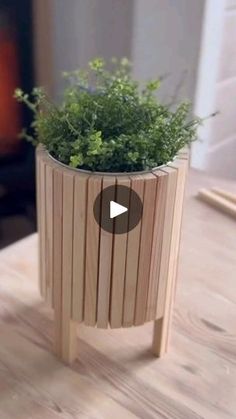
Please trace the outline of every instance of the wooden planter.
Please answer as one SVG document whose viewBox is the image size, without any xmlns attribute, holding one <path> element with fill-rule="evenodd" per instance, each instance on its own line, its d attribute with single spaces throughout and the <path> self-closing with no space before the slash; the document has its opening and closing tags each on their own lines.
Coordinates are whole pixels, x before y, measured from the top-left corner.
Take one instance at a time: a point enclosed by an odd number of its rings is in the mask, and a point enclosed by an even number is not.
<svg viewBox="0 0 236 419">
<path fill-rule="evenodd" d="M 38 224 L 40 244 L 40 289 L 42 297 L 54 308 L 55 318 L 55 350 L 57 355 L 67 362 L 71 362 L 75 358 L 76 324 L 82 322 L 86 325 L 101 328 L 117 328 L 141 325 L 149 321 L 154 321 L 153 351 L 155 355 L 160 356 L 167 350 L 171 316 L 176 284 L 176 276 L 180 236 L 185 177 L 188 163 L 186 152 L 180 152 L 174 162 L 148 173 L 132 174 L 127 175 L 117 174 L 112 175 L 87 173 L 72 169 L 57 162 L 40 146 L 37 151 L 37 188 Z M 98 194 L 109 185 L 124 185 L 132 188 L 140 197 L 143 203 L 143 216 L 138 225 L 128 233 L 115 235 L 107 232 L 100 228 L 93 217 L 93 203 Z"/>
</svg>

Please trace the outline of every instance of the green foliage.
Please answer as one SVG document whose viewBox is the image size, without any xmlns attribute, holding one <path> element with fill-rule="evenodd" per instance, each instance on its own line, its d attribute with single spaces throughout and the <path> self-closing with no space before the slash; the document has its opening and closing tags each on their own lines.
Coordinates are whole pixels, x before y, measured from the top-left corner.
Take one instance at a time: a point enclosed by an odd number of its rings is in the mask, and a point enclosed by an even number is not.
<svg viewBox="0 0 236 419">
<path fill-rule="evenodd" d="M 58 106 L 50 102 L 42 90 L 37 88 L 33 90 L 31 95 L 23 93 L 19 88 L 14 94 L 18 101 L 25 103 L 34 112 L 33 137 L 23 131 L 23 136 L 34 143 L 43 143 L 51 155 L 62 162 L 76 168 L 88 169 L 94 171 L 103 171 L 116 172 L 145 170 L 171 161 L 180 149 L 195 139 L 197 127 L 200 123 L 199 119 L 189 120 L 190 104 L 182 103 L 173 111 L 167 106 L 159 103 L 154 95 L 160 84 L 159 80 L 149 81 L 142 91 L 137 82 L 132 79 L 130 69 L 130 63 L 125 59 L 113 62 L 111 71 L 107 70 L 102 59 L 95 59 L 89 63 L 89 69 L 85 71 L 78 71 L 63 74 L 68 80 L 68 88 L 65 90 L 62 103 Z"/>
</svg>

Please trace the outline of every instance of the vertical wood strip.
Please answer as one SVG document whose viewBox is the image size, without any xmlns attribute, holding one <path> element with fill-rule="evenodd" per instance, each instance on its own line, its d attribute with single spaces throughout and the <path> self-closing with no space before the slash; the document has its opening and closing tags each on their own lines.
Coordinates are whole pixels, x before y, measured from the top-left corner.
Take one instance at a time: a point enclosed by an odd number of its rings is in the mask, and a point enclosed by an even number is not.
<svg viewBox="0 0 236 419">
<path fill-rule="evenodd" d="M 41 246 L 41 261 L 40 259 L 41 267 L 41 293 L 44 298 L 46 297 L 46 274 L 47 276 L 46 268 L 47 260 L 46 262 L 47 257 L 46 250 L 46 187 L 45 189 L 46 181 L 46 166 L 43 157 L 41 157 L 40 160 L 40 214 L 41 236 L 40 240 Z"/>
<path fill-rule="evenodd" d="M 37 210 L 37 220 L 38 242 L 38 272 L 39 288 L 41 296 L 43 296 L 42 291 L 42 235 L 42 227 L 41 216 L 42 218 L 41 211 L 41 175 L 40 171 L 41 169 L 41 152 L 42 154 L 40 147 L 38 147 L 36 151 L 36 188 Z"/>
<path fill-rule="evenodd" d="M 46 270 L 46 300 L 49 304 L 49 305 L 53 306 L 53 169 L 50 165 L 46 164 L 46 181 L 45 185 L 46 191 L 46 214 L 45 218 L 46 226 L 46 263 L 47 261 Z"/>
<path fill-rule="evenodd" d="M 97 327 L 103 328 L 107 328 L 109 323 L 109 313 L 110 293 L 111 277 L 112 255 L 113 238 L 113 234 L 108 232 L 101 228 L 100 233 L 100 241 L 99 264 L 98 293 L 97 320 Z M 109 176 L 105 176 L 103 179 L 102 189 L 104 190 L 105 188 L 110 187 L 109 194 L 106 194 L 106 201 L 108 202 L 115 199 L 115 187 L 116 181 L 115 177 Z M 101 215 L 102 223 L 106 223 L 105 217 L 107 217 L 107 212 L 102 202 L 101 207 L 102 211 Z M 103 196 L 102 199 L 103 202 Z"/>
<path fill-rule="evenodd" d="M 156 202 L 156 194 L 158 182 L 157 177 L 152 174 L 143 175 L 144 183 L 143 215 L 142 220 L 141 237 L 139 259 L 138 278 L 136 299 L 135 316 L 135 325 L 140 325 L 144 323 L 146 316 L 149 282 L 151 258 L 152 246 L 153 227 L 155 210 Z"/>
<path fill-rule="evenodd" d="M 163 339 L 164 335 L 163 333 L 164 329 L 164 317 L 160 317 L 162 318 L 158 318 L 154 321 L 153 328 L 153 335 L 152 346 L 152 350 L 155 356 L 160 357 L 164 354 L 163 348 L 165 348 L 165 343 Z"/>
<path fill-rule="evenodd" d="M 125 275 L 124 303 L 123 312 L 123 327 L 129 327 L 134 324 L 135 306 L 136 293 L 138 274 L 138 269 L 139 253 L 140 243 L 141 225 L 142 221 L 140 221 L 136 227 L 128 233 L 127 244 L 126 270 Z M 131 179 L 131 187 L 133 191 L 137 193 L 143 203 L 144 182 L 143 184 L 142 176 L 138 175 L 134 175 L 130 177 Z M 132 208 L 132 201 L 129 210 L 130 211 L 129 220 L 136 209 L 133 201 L 133 206 Z"/>
<path fill-rule="evenodd" d="M 80 174 L 79 176 L 75 176 L 74 182 L 74 210 L 73 255 L 73 279 L 72 312 L 72 318 L 78 322 L 82 322 L 84 317 L 84 292 L 85 270 L 85 251 L 86 241 L 87 199 L 87 187 L 88 175 Z"/>
<path fill-rule="evenodd" d="M 173 308 L 176 293 L 177 275 L 178 263 L 180 246 L 180 242 L 182 221 L 183 207 L 184 195 L 186 179 L 186 174 L 188 166 L 188 160 L 182 161 L 178 160 L 168 166 L 178 169 L 178 174 L 176 190 L 176 196 L 174 218 L 174 224 L 172 234 L 172 245 L 173 261 L 170 267 L 169 273 L 171 286 L 171 294 L 169 308 L 166 304 L 164 317 L 163 322 L 163 332 L 165 331 L 167 336 L 165 346 L 165 351 L 167 351 L 169 342 L 170 335 L 170 331 Z"/>
<path fill-rule="evenodd" d="M 147 306 L 146 321 L 154 320 L 156 318 L 157 296 L 159 276 L 161 257 L 162 242 L 163 238 L 164 223 L 165 211 L 166 207 L 167 185 L 167 181 L 168 175 L 163 172 L 159 170 L 154 173 L 158 180 L 158 184 L 156 200 L 156 209 L 155 213 L 153 230 L 152 251 L 150 271 L 150 279 L 149 284 Z"/>
<path fill-rule="evenodd" d="M 76 325 L 71 321 L 72 303 L 72 277 L 73 263 L 72 259 L 73 249 L 73 209 L 74 201 L 73 197 L 74 191 L 74 175 L 63 170 L 63 246 L 62 253 L 63 251 L 62 274 L 62 356 L 65 361 L 70 362 L 74 359 L 75 351 Z"/>
<path fill-rule="evenodd" d="M 164 222 L 164 227 L 163 234 L 161 255 L 160 270 L 159 276 L 157 298 L 158 298 L 157 303 L 156 317 L 157 319 L 163 316 L 164 312 L 165 303 L 167 287 L 168 274 L 170 254 L 170 250 L 172 234 L 173 225 L 174 209 L 176 192 L 177 176 L 177 171 L 168 167 L 162 170 L 165 174 L 166 172 L 168 176 L 167 195 Z"/>
<path fill-rule="evenodd" d="M 159 319 L 154 322 L 153 350 L 156 355 L 161 356 L 167 351 L 168 341 L 169 341 L 170 327 L 173 305 L 175 290 L 175 285 L 177 265 L 179 247 L 181 223 L 182 212 L 182 208 L 184 192 L 185 172 L 188 162 L 187 160 L 180 160 L 175 162 L 175 165 L 171 164 L 163 170 L 174 173 L 177 180 L 176 187 L 176 193 L 175 197 L 173 219 L 171 235 L 171 239 L 169 247 L 169 252 L 168 269 L 166 277 L 166 289 L 164 301 L 164 312 L 161 321 Z"/>
<path fill-rule="evenodd" d="M 88 195 L 87 218 L 86 245 L 86 253 L 85 276 L 85 300 L 84 321 L 86 325 L 95 326 L 96 322 L 97 300 L 97 291 L 99 252 L 99 238 L 100 228 L 96 221 L 94 217 L 93 210 L 94 202 L 97 196 L 101 191 L 101 186 L 102 178 L 99 176 L 92 176 L 88 181 Z"/>
<path fill-rule="evenodd" d="M 62 338 L 61 334 L 62 324 L 62 245 L 63 235 L 62 226 L 63 204 L 63 178 L 61 169 L 55 169 L 53 179 L 53 239 L 54 243 L 53 252 L 53 282 L 54 286 L 53 293 L 54 307 L 55 335 L 54 339 L 55 351 L 58 356 L 62 357 Z"/>
<path fill-rule="evenodd" d="M 187 159 L 188 161 L 189 157 L 189 147 L 185 147 L 179 151 L 177 157 L 173 162 L 174 163 L 178 160 Z"/>
<path fill-rule="evenodd" d="M 127 233 L 121 234 L 114 234 L 113 250 L 112 279 L 110 309 L 110 324 L 111 328 L 118 328 L 122 326 L 123 314 L 124 287 L 125 275 L 126 259 L 127 243 Z M 117 189 L 116 197 L 116 201 L 124 206 L 129 208 L 129 196 L 126 197 L 124 193 Z M 117 186 L 123 186 L 130 187 L 131 183 L 129 177 L 121 177 L 117 179 Z M 127 228 L 128 226 L 128 215 L 127 217 Z"/>
</svg>

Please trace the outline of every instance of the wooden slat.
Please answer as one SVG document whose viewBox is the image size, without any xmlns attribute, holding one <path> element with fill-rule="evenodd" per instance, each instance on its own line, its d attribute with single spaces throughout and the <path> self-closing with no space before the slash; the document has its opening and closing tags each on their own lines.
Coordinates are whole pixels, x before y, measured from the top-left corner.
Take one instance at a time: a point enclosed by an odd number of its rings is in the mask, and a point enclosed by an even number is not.
<svg viewBox="0 0 236 419">
<path fill-rule="evenodd" d="M 176 192 L 177 172 L 175 169 L 170 168 L 166 168 L 162 170 L 168 174 L 167 196 L 165 213 L 164 222 L 164 226 L 162 243 L 161 258 L 159 278 L 158 287 L 158 291 L 157 296 L 158 296 L 156 316 L 157 319 L 163 316 L 164 312 L 167 283 L 169 261 L 172 232 L 174 211 L 175 197 Z"/>
<path fill-rule="evenodd" d="M 166 352 L 169 338 L 171 317 L 172 316 L 173 304 L 175 292 L 177 264 L 178 259 L 180 235 L 182 212 L 185 178 L 185 172 L 188 162 L 183 160 L 177 160 L 172 164 L 168 165 L 169 167 L 163 170 L 168 171 L 172 171 L 168 174 L 174 173 L 174 176 L 177 180 L 173 214 L 172 219 L 171 239 L 169 244 L 168 265 L 166 276 L 166 286 L 164 300 L 164 311 L 162 320 L 158 319 L 154 324 L 153 350 L 156 355 L 161 356 Z M 160 338 L 155 337 L 156 334 L 160 334 Z M 158 297 L 158 306 L 160 307 L 160 301 Z"/>
<path fill-rule="evenodd" d="M 54 287 L 53 291 L 55 331 L 54 343 L 55 347 L 55 351 L 58 356 L 62 356 L 62 343 L 61 339 L 62 317 L 62 232 L 63 196 L 63 178 L 61 169 L 55 169 L 53 179 L 53 240 L 54 244 L 53 249 L 53 281 Z"/>
<path fill-rule="evenodd" d="M 189 148 L 187 147 L 185 147 L 179 151 L 176 158 L 173 162 L 175 163 L 175 161 L 185 159 L 189 159 Z"/>
<path fill-rule="evenodd" d="M 156 317 L 157 297 L 159 277 L 161 257 L 161 253 L 163 237 L 164 223 L 165 211 L 166 205 L 167 187 L 168 175 L 160 170 L 155 172 L 158 179 L 158 184 L 156 200 L 155 220 L 153 228 L 152 253 L 151 259 L 150 274 L 147 305 L 146 321 L 154 320 Z"/>
<path fill-rule="evenodd" d="M 144 185 L 143 212 L 142 220 L 141 237 L 139 259 L 138 277 L 137 288 L 135 312 L 135 325 L 142 325 L 145 321 L 146 315 L 148 291 L 149 285 L 149 281 L 151 258 L 152 246 L 153 226 L 156 202 L 157 178 L 152 173 L 143 175 Z"/>
<path fill-rule="evenodd" d="M 112 279 L 110 309 L 110 324 L 111 328 L 117 328 L 122 326 L 123 314 L 124 287 L 125 277 L 126 255 L 127 247 L 127 233 L 121 234 L 114 234 L 113 250 Z M 116 201 L 129 208 L 129 198 L 127 195 L 127 202 L 124 202 L 124 194 L 118 190 L 116 196 Z M 130 187 L 131 183 L 129 177 L 117 177 L 117 185 Z M 127 227 L 128 225 L 128 216 L 127 218 Z"/>
<path fill-rule="evenodd" d="M 53 168 L 47 164 L 46 167 L 46 180 L 45 184 L 46 194 L 45 198 L 46 200 L 46 211 L 45 215 L 46 229 L 46 301 L 53 307 Z"/>
<path fill-rule="evenodd" d="M 94 217 L 93 210 L 94 202 L 97 196 L 101 191 L 101 186 L 102 178 L 99 176 L 92 176 L 88 181 L 88 195 L 87 218 L 86 245 L 86 253 L 85 276 L 85 298 L 84 321 L 86 325 L 94 326 L 96 323 L 97 299 L 97 290 L 98 272 L 99 250 L 99 236 L 100 228 L 96 221 Z"/>
<path fill-rule="evenodd" d="M 198 198 L 217 209 L 218 209 L 234 218 L 236 218 L 236 205 L 232 202 L 216 193 L 208 190 L 204 188 L 203 188 L 199 190 L 198 194 Z"/>
<path fill-rule="evenodd" d="M 129 327 L 134 325 L 135 305 L 138 274 L 139 250 L 140 246 L 140 242 L 141 226 L 142 221 L 141 219 L 136 227 L 128 233 L 127 246 L 127 257 L 126 262 L 125 283 L 124 298 L 123 317 L 123 327 Z M 143 184 L 142 176 L 139 175 L 135 176 L 134 175 L 130 177 L 131 179 L 131 188 L 137 193 L 143 203 L 144 182 Z M 129 218 L 131 217 L 136 208 L 132 207 L 132 201 L 129 210 L 130 211 Z M 134 207 L 134 201 L 133 204 Z"/>
<path fill-rule="evenodd" d="M 75 322 L 71 321 L 72 305 L 72 281 L 73 263 L 72 259 L 73 251 L 73 223 L 74 201 L 73 197 L 74 191 L 74 175 L 68 171 L 63 171 L 63 232 L 62 237 L 63 241 L 62 254 L 62 357 L 66 362 L 70 362 L 74 360 L 76 345 L 75 347 L 76 331 L 76 327 Z"/>
<path fill-rule="evenodd" d="M 42 156 L 41 156 L 39 164 L 40 182 L 40 204 L 39 202 L 40 208 L 39 212 L 40 216 L 41 236 L 40 238 L 41 252 L 40 262 L 41 266 L 40 279 L 41 277 L 40 284 L 40 288 L 41 294 L 45 299 L 46 295 L 46 192 L 45 188 L 46 174 L 46 167 L 45 162 Z"/>
<path fill-rule="evenodd" d="M 171 297 L 169 306 L 168 308 L 167 301 L 166 302 L 165 312 L 163 320 L 163 333 L 166 333 L 166 341 L 164 351 L 167 351 L 170 338 L 170 332 L 172 315 L 175 297 L 176 293 L 177 281 L 177 275 L 179 255 L 180 245 L 181 229 L 182 225 L 183 205 L 185 188 L 186 178 L 186 174 L 188 167 L 188 161 L 184 162 L 179 159 L 169 165 L 169 166 L 178 169 L 178 174 L 176 192 L 176 196 L 174 214 L 174 223 L 172 233 L 171 253 L 173 254 L 173 258 L 171 261 L 169 272 L 171 287 Z"/>
<path fill-rule="evenodd" d="M 110 290 L 111 278 L 112 255 L 113 237 L 113 233 L 110 233 L 101 228 L 100 233 L 100 241 L 99 264 L 98 293 L 97 320 L 97 327 L 107 328 L 109 323 Z M 106 201 L 110 201 L 115 199 L 115 187 L 116 181 L 115 177 L 109 176 L 105 176 L 103 179 L 102 188 L 103 190 L 108 187 L 113 187 L 109 190 L 109 194 L 110 195 L 106 194 Z M 106 222 L 105 217 L 107 217 L 107 212 L 102 202 L 101 209 L 102 207 L 101 219 L 102 217 L 102 222 Z"/>
<path fill-rule="evenodd" d="M 41 152 L 40 147 L 38 147 L 36 151 L 36 189 L 37 209 L 37 221 L 38 241 L 38 254 L 39 264 L 38 262 L 39 268 L 38 276 L 39 280 L 39 288 L 41 296 L 43 296 L 42 293 L 42 239 L 41 235 L 42 233 L 41 228 L 42 230 L 41 224 L 42 226 L 41 219 L 41 198 L 40 200 L 41 192 L 41 177 L 40 170 L 41 162 L 40 164 Z"/>
<path fill-rule="evenodd" d="M 153 328 L 153 332 L 152 349 L 153 353 L 158 357 L 162 356 L 164 354 L 165 344 L 164 340 L 162 340 L 162 339 L 164 335 L 163 331 L 164 329 L 163 327 L 164 317 L 160 317 L 162 318 L 158 318 L 154 321 Z"/>
<path fill-rule="evenodd" d="M 87 187 L 88 175 L 80 174 L 79 176 L 75 176 L 74 193 L 74 227 L 73 250 L 73 273 L 72 314 L 72 318 L 78 322 L 82 322 L 84 317 L 84 292 L 85 270 L 85 250 L 86 240 L 87 198 Z"/>
<path fill-rule="evenodd" d="M 211 191 L 227 200 L 233 203 L 234 204 L 236 204 L 236 193 L 233 193 L 217 187 L 213 187 L 212 189 L 211 187 Z"/>
</svg>

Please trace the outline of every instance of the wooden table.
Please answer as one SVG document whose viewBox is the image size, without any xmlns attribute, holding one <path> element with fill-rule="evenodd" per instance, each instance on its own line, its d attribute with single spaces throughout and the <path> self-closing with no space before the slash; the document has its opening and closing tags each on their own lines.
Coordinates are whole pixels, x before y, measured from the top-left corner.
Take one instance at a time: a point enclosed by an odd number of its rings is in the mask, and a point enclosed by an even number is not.
<svg viewBox="0 0 236 419">
<path fill-rule="evenodd" d="M 220 419 L 236 417 L 236 339 L 235 335 L 236 313 L 236 222 L 194 198 L 198 188 L 216 184 L 232 191 L 234 187 L 228 182 L 220 182 L 192 172 L 188 186 L 186 208 L 184 216 L 178 287 L 170 353 L 162 359 L 155 359 L 149 350 L 152 336 L 152 323 L 136 328 L 103 331 L 83 326 L 79 327 L 78 336 L 79 359 L 70 368 L 64 365 L 54 357 L 51 351 L 53 324 L 53 314 L 39 298 L 37 279 L 37 235 L 31 236 L 1 251 L 0 260 L 0 419 L 37 419 L 76 418 L 83 419 L 160 418 L 191 419 L 195 418 Z"/>
</svg>

